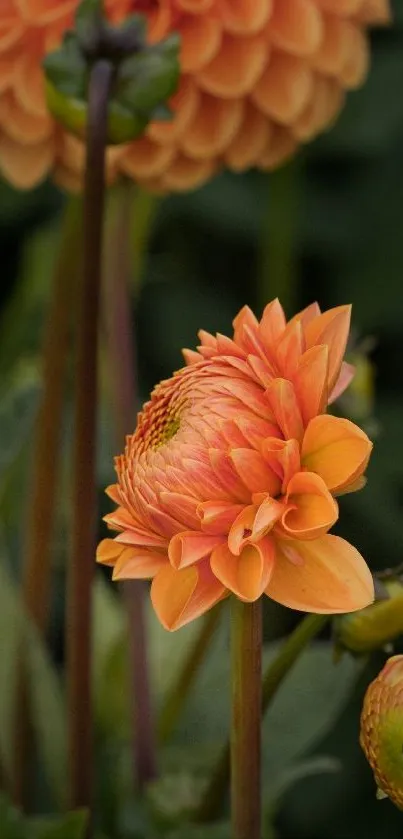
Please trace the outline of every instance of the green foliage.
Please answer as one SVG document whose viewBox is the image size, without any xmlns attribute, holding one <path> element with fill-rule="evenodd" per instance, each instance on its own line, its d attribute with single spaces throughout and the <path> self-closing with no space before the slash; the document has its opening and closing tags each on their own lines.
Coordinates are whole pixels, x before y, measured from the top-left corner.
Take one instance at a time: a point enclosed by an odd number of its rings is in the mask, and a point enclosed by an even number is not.
<svg viewBox="0 0 403 839">
<path fill-rule="evenodd" d="M 25 818 L 8 800 L 4 795 L 0 794 L 0 834 L 3 839 L 84 839 L 89 816 L 85 810 L 72 812 L 62 816 L 43 819 L 31 818 Z"/>
</svg>

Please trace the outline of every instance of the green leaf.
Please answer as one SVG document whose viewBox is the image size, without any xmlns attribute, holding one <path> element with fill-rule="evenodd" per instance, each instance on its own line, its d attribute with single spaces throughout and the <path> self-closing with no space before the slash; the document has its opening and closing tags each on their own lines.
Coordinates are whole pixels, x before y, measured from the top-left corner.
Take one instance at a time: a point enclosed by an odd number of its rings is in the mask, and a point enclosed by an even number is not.
<svg viewBox="0 0 403 839">
<path fill-rule="evenodd" d="M 77 810 L 58 818 L 40 819 L 30 820 L 29 825 L 29 839 L 84 839 L 88 822 L 89 815 L 87 810 Z"/>
<path fill-rule="evenodd" d="M 0 793 L 0 833 L 1 839 L 32 839 L 27 834 L 22 815 L 11 803 L 3 793 Z"/>
</svg>

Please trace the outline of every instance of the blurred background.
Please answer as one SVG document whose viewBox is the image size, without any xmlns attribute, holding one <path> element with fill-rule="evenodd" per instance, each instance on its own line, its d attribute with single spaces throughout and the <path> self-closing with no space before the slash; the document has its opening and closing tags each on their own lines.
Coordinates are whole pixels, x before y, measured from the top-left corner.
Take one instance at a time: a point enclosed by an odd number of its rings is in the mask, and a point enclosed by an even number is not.
<svg viewBox="0 0 403 839">
<path fill-rule="evenodd" d="M 229 333 L 233 316 L 247 302 L 257 314 L 278 293 L 289 315 L 316 299 L 322 308 L 353 302 L 353 338 L 349 353 L 358 366 L 358 378 L 343 406 L 343 413 L 360 423 L 376 441 L 365 491 L 343 498 L 339 532 L 360 549 L 374 571 L 403 561 L 403 7 L 396 0 L 394 28 L 374 33 L 372 69 L 364 89 L 350 96 L 337 126 L 301 153 L 297 160 L 270 177 L 254 172 L 242 177 L 225 173 L 195 193 L 154 200 L 144 195 L 134 195 L 133 248 L 138 258 L 133 275 L 133 327 L 136 338 L 139 406 L 157 381 L 181 366 L 181 347 L 194 347 L 198 328 Z M 273 782 L 278 794 L 274 807 L 272 790 L 266 794 L 272 829 L 279 839 L 362 839 L 402 835 L 403 816 L 389 801 L 376 802 L 374 781 L 358 744 L 359 716 L 364 689 L 385 660 L 384 653 L 358 663 L 347 656 L 333 666 L 329 631 L 302 661 L 275 703 L 265 726 L 265 791 Z M 29 456 L 40 385 L 41 338 L 56 250 L 58 227 L 66 197 L 49 182 L 34 192 L 20 193 L 0 183 L 0 500 L 2 553 L 13 578 L 18 581 L 29 487 Z M 122 612 L 116 588 L 100 573 L 96 614 L 97 682 L 96 699 L 100 809 L 105 836 L 152 836 L 138 826 L 124 781 L 127 740 Z M 227 724 L 220 686 L 228 669 L 226 631 L 218 636 L 192 695 L 166 765 L 179 767 L 181 750 L 217 747 Z M 54 587 L 49 636 L 51 659 L 38 665 L 49 681 L 49 696 L 37 701 L 57 716 L 61 700 L 51 679 L 64 671 L 63 622 L 66 544 L 68 540 L 71 393 L 65 409 L 63 436 L 64 463 L 53 553 Z M 7 753 L 10 701 L 7 696 L 9 665 L 8 619 L 7 590 L 3 585 L 0 600 L 0 752 Z M 57 718 L 45 733 L 44 770 L 36 767 L 31 806 L 38 812 L 52 807 L 52 793 L 45 769 L 60 764 L 56 748 L 64 739 Z M 155 690 L 162 691 L 188 635 L 181 630 L 181 641 L 166 638 L 150 614 Z M 103 401 L 100 426 L 99 499 L 102 514 L 110 509 L 102 489 L 113 480 L 113 444 L 107 396 Z M 295 625 L 298 616 L 266 602 L 265 640 L 273 644 Z M 107 772 L 112 754 L 118 757 L 112 782 Z M 188 754 L 184 765 L 183 796 L 187 795 Z M 144 240 L 145 218 L 150 217 L 150 236 Z M 198 836 L 213 836 L 205 828 Z"/>
</svg>

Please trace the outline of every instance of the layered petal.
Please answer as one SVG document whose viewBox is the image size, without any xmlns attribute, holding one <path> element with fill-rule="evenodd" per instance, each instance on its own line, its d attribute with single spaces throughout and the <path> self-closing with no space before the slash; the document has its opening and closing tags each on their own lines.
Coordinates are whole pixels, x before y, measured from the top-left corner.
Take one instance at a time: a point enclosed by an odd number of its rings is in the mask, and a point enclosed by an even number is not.
<svg viewBox="0 0 403 839">
<path fill-rule="evenodd" d="M 372 576 L 363 558 L 353 546 L 339 537 L 332 535 L 326 535 L 321 538 L 310 542 L 295 541 L 284 543 L 285 548 L 291 548 L 300 559 L 299 563 L 290 561 L 283 549 L 283 543 L 278 540 L 273 573 L 265 591 L 268 596 L 281 604 L 300 611 L 327 614 L 349 612 L 364 608 L 374 600 L 374 590 Z"/>
<path fill-rule="evenodd" d="M 268 585 L 273 569 L 275 550 L 273 541 L 268 537 L 255 544 L 248 544 L 243 547 L 239 555 L 235 556 L 224 543 L 213 551 L 210 562 L 212 571 L 225 587 L 231 591 L 244 602 L 253 602 L 260 597 Z"/>
<path fill-rule="evenodd" d="M 291 479 L 288 485 L 286 499 L 286 509 L 281 518 L 282 527 L 287 535 L 292 538 L 309 540 L 318 538 L 326 533 L 338 519 L 338 505 L 331 495 L 321 477 L 313 473 L 307 472 L 298 472 Z"/>
<path fill-rule="evenodd" d="M 329 490 L 340 492 L 357 481 L 365 471 L 372 448 L 372 444 L 367 435 L 358 426 L 346 419 L 325 415 L 313 418 L 306 429 L 302 445 L 302 462 L 305 468 L 321 476 Z"/>
<path fill-rule="evenodd" d="M 164 628 L 171 631 L 177 630 L 206 612 L 227 594 L 225 587 L 215 576 L 211 571 L 207 563 L 194 567 L 189 567 L 178 571 L 168 564 L 163 567 L 154 578 L 151 587 L 151 599 L 157 615 Z"/>
</svg>

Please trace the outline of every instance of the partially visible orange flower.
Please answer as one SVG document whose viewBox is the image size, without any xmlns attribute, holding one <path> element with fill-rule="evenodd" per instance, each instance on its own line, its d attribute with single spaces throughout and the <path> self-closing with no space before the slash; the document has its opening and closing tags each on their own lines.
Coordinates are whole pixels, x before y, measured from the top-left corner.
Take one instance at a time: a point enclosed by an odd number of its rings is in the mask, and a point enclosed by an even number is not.
<svg viewBox="0 0 403 839">
<path fill-rule="evenodd" d="M 361 718 L 360 743 L 373 770 L 378 788 L 378 797 L 383 798 L 387 796 L 401 809 L 403 809 L 403 764 L 402 753 L 403 731 L 403 655 L 398 655 L 390 658 L 374 681 L 369 686 L 365 695 Z"/>
<path fill-rule="evenodd" d="M 350 321 L 350 307 L 344 306 L 322 313 L 314 303 L 287 323 L 278 300 L 268 304 L 259 323 L 246 306 L 235 319 L 233 339 L 201 332 L 198 352 L 184 351 L 188 365 L 157 387 L 139 415 L 136 432 L 127 438 L 125 453 L 116 459 L 118 482 L 106 490 L 119 509 L 105 517 L 109 527 L 120 532 L 115 539 L 105 539 L 98 547 L 97 561 L 114 566 L 113 579 L 152 578 L 151 598 L 161 623 L 168 629 L 175 629 L 194 619 L 231 592 L 248 603 L 264 594 L 287 606 L 309 612 L 332 613 L 353 611 L 369 604 L 373 598 L 372 575 L 357 550 L 341 538 L 327 533 L 338 519 L 338 506 L 334 496 L 360 488 L 372 446 L 366 434 L 350 421 L 325 414 L 327 402 L 342 391 L 351 377 L 351 370 L 343 362 Z"/>
<path fill-rule="evenodd" d="M 366 30 L 369 25 L 388 22 L 390 15 L 389 0 L 105 0 L 108 17 L 117 21 L 138 10 L 149 17 L 150 41 L 157 41 L 175 29 L 182 37 L 181 63 L 182 73 L 179 89 L 171 103 L 176 116 L 172 123 L 153 122 L 142 139 L 110 154 L 110 176 L 121 171 L 153 189 L 168 191 L 194 189 L 223 165 L 237 172 L 254 166 L 272 170 L 293 154 L 299 143 L 310 140 L 333 122 L 343 104 L 345 90 L 359 86 L 367 74 L 369 53 Z M 49 171 L 56 168 L 56 177 L 67 186 L 76 186 L 82 174 L 83 152 L 81 144 L 56 127 L 46 110 L 41 58 L 60 44 L 63 32 L 70 27 L 79 0 L 2 0 L 0 27 L 0 170 L 15 185 L 26 188 L 40 181 Z"/>
</svg>

